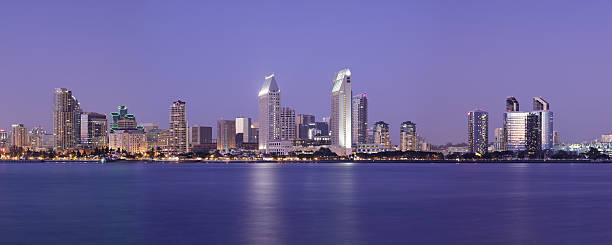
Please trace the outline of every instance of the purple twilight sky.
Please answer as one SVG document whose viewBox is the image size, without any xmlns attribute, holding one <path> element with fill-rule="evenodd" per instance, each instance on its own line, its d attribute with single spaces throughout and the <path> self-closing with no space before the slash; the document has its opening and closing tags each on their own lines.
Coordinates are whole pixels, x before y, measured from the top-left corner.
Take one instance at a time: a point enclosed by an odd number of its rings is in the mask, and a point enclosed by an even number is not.
<svg viewBox="0 0 612 245">
<path fill-rule="evenodd" d="M 435 144 L 466 141 L 467 111 L 478 107 L 490 113 L 490 136 L 493 140 L 493 129 L 501 126 L 506 96 L 517 96 L 523 110 L 531 110 L 531 97 L 541 96 L 550 102 L 555 115 L 555 128 L 566 142 L 589 140 L 611 132 L 612 50 L 612 1 L 493 1 L 478 1 L 113 1 L 4 1 L 0 3 L 0 86 L 2 90 L 0 128 L 8 129 L 11 123 L 23 123 L 29 127 L 40 125 L 51 130 L 53 89 L 60 86 L 71 89 L 85 110 L 109 114 L 119 105 L 126 105 L 140 122 L 158 121 L 165 128 L 168 124 L 168 109 L 172 101 L 180 98 L 188 102 L 188 123 L 216 126 L 216 120 L 245 116 L 257 118 L 257 93 L 266 75 L 275 72 L 282 92 L 282 105 L 295 108 L 297 113 L 314 114 L 318 119 L 329 114 L 333 73 L 348 66 L 352 71 L 353 93 L 367 92 L 370 105 L 369 113 L 370 123 L 383 120 L 391 124 L 393 141 L 397 144 L 400 122 L 407 120 L 416 122 L 419 133 Z"/>
</svg>

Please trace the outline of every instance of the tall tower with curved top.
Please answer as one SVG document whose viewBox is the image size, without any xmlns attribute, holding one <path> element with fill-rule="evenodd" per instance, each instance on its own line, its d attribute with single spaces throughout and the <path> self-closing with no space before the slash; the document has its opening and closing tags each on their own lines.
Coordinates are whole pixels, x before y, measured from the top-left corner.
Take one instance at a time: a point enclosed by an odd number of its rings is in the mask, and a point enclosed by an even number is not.
<svg viewBox="0 0 612 245">
<path fill-rule="evenodd" d="M 347 68 L 336 73 L 333 80 L 333 84 L 331 100 L 331 116 L 330 120 L 331 140 L 332 149 L 339 155 L 350 155 L 352 148 L 352 105 L 351 101 L 352 97 L 351 82 L 351 71 Z"/>
</svg>

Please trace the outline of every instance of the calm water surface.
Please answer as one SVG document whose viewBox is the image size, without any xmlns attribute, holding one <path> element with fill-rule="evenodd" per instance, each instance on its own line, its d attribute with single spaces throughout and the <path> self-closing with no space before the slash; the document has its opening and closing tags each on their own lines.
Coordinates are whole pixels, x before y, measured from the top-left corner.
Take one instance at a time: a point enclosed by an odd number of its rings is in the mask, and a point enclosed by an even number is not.
<svg viewBox="0 0 612 245">
<path fill-rule="evenodd" d="M 600 164 L 293 164 L 148 164 L 141 163 L 83 164 L 0 164 L 0 244 L 612 244 L 612 165 Z"/>
</svg>

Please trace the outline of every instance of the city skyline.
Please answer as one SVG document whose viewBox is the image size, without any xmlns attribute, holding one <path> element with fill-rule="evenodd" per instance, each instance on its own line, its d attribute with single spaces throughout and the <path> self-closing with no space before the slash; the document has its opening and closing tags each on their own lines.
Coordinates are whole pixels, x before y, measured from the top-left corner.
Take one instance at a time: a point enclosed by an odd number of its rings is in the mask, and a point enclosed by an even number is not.
<svg viewBox="0 0 612 245">
<path fill-rule="evenodd" d="M 552 103 L 555 114 L 555 130 L 560 132 L 564 142 L 588 141 L 609 133 L 612 116 L 598 112 L 596 120 L 585 121 L 569 115 L 595 113 L 589 104 L 606 105 L 611 75 L 607 68 L 610 51 L 606 46 L 612 39 L 602 18 L 611 3 L 562 3 L 543 1 L 521 8 L 519 3 L 494 3 L 484 2 L 474 5 L 434 2 L 424 3 L 391 3 L 387 6 L 371 5 L 348 6 L 352 11 L 337 13 L 331 10 L 348 7 L 339 3 L 329 3 L 324 10 L 317 8 L 317 3 L 304 4 L 299 8 L 283 3 L 265 4 L 246 3 L 236 10 L 233 4 L 211 3 L 215 8 L 199 3 L 179 5 L 121 3 L 124 9 L 113 3 L 97 3 L 97 8 L 90 8 L 84 3 L 42 3 L 36 6 L 19 3 L 3 3 L 2 8 L 8 13 L 0 17 L 9 27 L 0 31 L 7 41 L 0 50 L 6 57 L 0 63 L 6 70 L 0 75 L 3 91 L 28 91 L 24 94 L 5 92 L 4 99 L 14 104 L 0 108 L 0 128 L 8 131 L 12 124 L 24 123 L 28 128 L 39 125 L 52 132 L 51 109 L 52 89 L 63 86 L 73 91 L 84 110 L 108 114 L 118 104 L 128 105 L 138 115 L 140 122 L 159 122 L 161 127 L 168 128 L 167 105 L 178 99 L 188 101 L 189 122 L 213 127 L 219 119 L 231 119 L 242 115 L 258 122 L 254 94 L 261 87 L 261 77 L 276 71 L 283 90 L 283 102 L 300 114 L 314 115 L 318 118 L 329 117 L 329 99 L 313 100 L 312 95 L 328 97 L 330 74 L 345 67 L 350 68 L 361 92 L 366 92 L 369 99 L 369 124 L 382 120 L 390 124 L 392 143 L 397 144 L 401 121 L 410 120 L 419 125 L 419 134 L 434 144 L 465 142 L 465 112 L 477 107 L 490 113 L 490 130 L 503 126 L 503 98 L 513 95 L 521 102 L 524 111 L 532 96 L 541 96 Z M 282 22 L 258 13 L 271 7 L 283 15 Z M 342 29 L 350 38 L 350 42 L 332 41 L 328 37 Z M 223 21 L 225 28 L 214 27 L 212 20 Z M 474 88 L 484 92 L 465 97 Z M 244 17 L 233 21 L 231 11 Z M 111 12 L 116 13 L 114 19 L 102 18 Z M 354 15 L 363 15 L 371 18 L 349 18 Z M 67 17 L 80 17 L 77 24 Z M 509 26 L 527 26 L 527 28 L 506 28 Z M 247 26 L 244 19 L 252 20 Z"/>
</svg>

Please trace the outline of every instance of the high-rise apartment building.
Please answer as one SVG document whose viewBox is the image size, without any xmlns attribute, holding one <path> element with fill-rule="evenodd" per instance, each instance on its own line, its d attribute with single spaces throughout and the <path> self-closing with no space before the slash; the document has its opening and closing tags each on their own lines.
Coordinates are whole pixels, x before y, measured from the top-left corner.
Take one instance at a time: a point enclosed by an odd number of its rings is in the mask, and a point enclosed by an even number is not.
<svg viewBox="0 0 612 245">
<path fill-rule="evenodd" d="M 106 115 L 93 112 L 88 113 L 82 113 L 81 116 L 81 142 L 80 142 L 83 147 L 95 149 L 96 148 L 104 148 L 108 146 L 108 123 Z"/>
<path fill-rule="evenodd" d="M 352 144 L 367 144 L 368 114 L 368 101 L 366 93 L 362 93 L 352 97 L 352 133 Z"/>
<path fill-rule="evenodd" d="M 11 147 L 19 147 L 24 148 L 29 147 L 29 142 L 28 131 L 24 124 L 13 124 L 11 127 L 11 132 L 10 139 Z"/>
<path fill-rule="evenodd" d="M 175 155 L 183 153 L 188 152 L 187 124 L 186 109 L 186 102 L 179 100 L 173 102 L 170 108 L 170 118 L 169 129 L 171 136 L 170 140 L 169 145 L 170 154 Z"/>
<path fill-rule="evenodd" d="M 374 144 L 380 145 L 381 146 L 385 149 L 391 149 L 391 142 L 390 137 L 389 124 L 388 124 L 383 121 L 379 121 L 375 123 L 374 128 Z"/>
<path fill-rule="evenodd" d="M 275 75 L 273 74 L 266 77 L 263 85 L 258 95 L 259 123 L 259 150 L 267 153 L 268 143 L 269 142 L 280 139 L 280 112 L 281 94 L 275 79 Z"/>
<path fill-rule="evenodd" d="M 528 153 L 532 155 L 541 152 L 542 148 L 542 131 L 540 114 L 536 113 L 530 113 L 527 115 L 526 128 L 526 149 Z"/>
<path fill-rule="evenodd" d="M 251 124 L 252 126 L 251 118 L 241 117 L 237 117 L 235 120 L 236 126 L 235 124 L 236 130 L 236 136 L 240 135 L 239 140 L 240 138 L 240 142 L 236 142 L 236 144 L 253 142 L 254 138 L 251 134 Z"/>
<path fill-rule="evenodd" d="M 236 130 L 235 128 L 236 124 L 234 120 L 218 120 L 217 125 L 217 150 L 227 150 L 236 148 L 235 135 L 236 137 Z"/>
<path fill-rule="evenodd" d="M 494 132 L 495 141 L 494 146 L 495 151 L 504 151 L 504 132 L 503 128 L 496 128 Z"/>
<path fill-rule="evenodd" d="M 519 103 L 517 99 L 515 97 L 511 96 L 506 98 L 506 112 L 516 112 L 520 111 Z"/>
<path fill-rule="evenodd" d="M 0 130 L 0 152 L 5 152 L 9 145 L 9 136 L 8 132 L 5 131 L 7 130 Z"/>
<path fill-rule="evenodd" d="M 42 127 L 38 126 L 31 129 L 29 133 L 29 146 L 34 150 L 46 150 L 44 143 L 44 138 L 47 133 Z"/>
<path fill-rule="evenodd" d="M 351 80 L 351 71 L 347 68 L 336 73 L 333 80 L 333 84 L 331 100 L 331 116 L 330 120 L 331 146 L 336 153 L 340 155 L 350 155 L 352 147 L 352 105 L 351 101 L 352 97 Z"/>
<path fill-rule="evenodd" d="M 418 145 L 418 138 L 416 128 L 416 124 L 410 121 L 406 121 L 401 124 L 400 131 L 400 150 L 403 151 L 414 151 L 418 150 L 419 146 Z"/>
<path fill-rule="evenodd" d="M 147 137 L 143 129 L 121 129 L 117 130 L 112 130 L 112 133 L 109 134 L 109 142 L 108 144 L 110 149 L 119 151 L 125 151 L 131 154 L 143 154 L 148 150 Z"/>
<path fill-rule="evenodd" d="M 55 88 L 54 99 L 53 122 L 53 131 L 55 139 L 55 145 L 58 150 L 64 150 L 74 148 L 80 141 L 80 127 L 79 123 L 81 110 L 78 100 L 73 96 L 71 91 L 65 88 Z"/>
<path fill-rule="evenodd" d="M 533 97 L 533 105 L 534 113 L 538 114 L 540 119 L 541 135 L 541 149 L 549 149 L 553 148 L 554 144 L 553 140 L 554 136 L 554 126 L 553 122 L 554 118 L 554 115 L 552 111 L 550 111 L 550 104 L 541 97 Z"/>
<path fill-rule="evenodd" d="M 296 139 L 296 121 L 295 110 L 287 107 L 281 107 L 280 110 L 280 139 L 283 140 L 291 141 L 295 139 Z"/>
<path fill-rule="evenodd" d="M 484 111 L 480 110 L 476 110 L 468 112 L 468 143 L 469 151 L 474 153 L 483 154 L 487 153 L 488 149 L 488 113 Z"/>
</svg>

